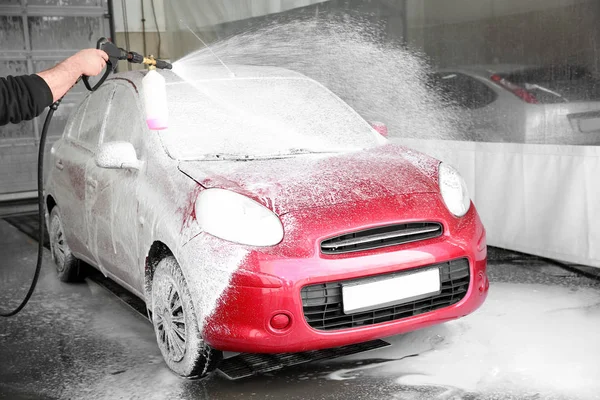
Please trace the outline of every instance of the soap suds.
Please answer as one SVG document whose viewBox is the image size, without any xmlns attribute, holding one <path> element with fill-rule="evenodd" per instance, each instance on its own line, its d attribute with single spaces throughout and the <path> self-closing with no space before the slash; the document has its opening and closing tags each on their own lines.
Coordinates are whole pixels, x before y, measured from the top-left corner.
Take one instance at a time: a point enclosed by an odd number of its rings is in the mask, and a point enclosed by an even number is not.
<svg viewBox="0 0 600 400">
<path fill-rule="evenodd" d="M 194 304 L 196 308 L 200 330 L 204 328 L 205 323 L 217 307 L 222 295 L 228 287 L 233 274 L 246 260 L 249 250 L 243 246 L 223 241 L 203 233 L 184 246 L 180 262 L 188 265 L 186 280 L 192 297 L 196 300 Z"/>
<path fill-rule="evenodd" d="M 386 145 L 366 151 L 349 153 L 332 156 L 304 155 L 281 159 L 248 161 L 182 162 L 179 168 L 206 187 L 219 187 L 239 191 L 256 199 L 279 215 L 294 210 L 306 208 L 330 206 L 337 204 L 360 202 L 412 193 L 439 192 L 436 178 L 437 174 L 437 161 L 429 157 L 395 145 Z"/>
<path fill-rule="evenodd" d="M 188 68 L 191 76 L 183 75 L 185 82 L 169 84 L 167 91 L 169 96 L 169 111 L 171 122 L 169 129 L 160 134 L 171 155 L 180 160 L 188 160 L 267 157 L 312 152 L 340 152 L 370 148 L 387 142 L 355 112 L 324 87 L 307 78 L 281 77 L 275 74 L 264 77 L 256 77 L 265 72 L 260 68 L 250 69 L 248 78 L 200 80 L 193 78 L 210 72 L 214 67 Z"/>
</svg>

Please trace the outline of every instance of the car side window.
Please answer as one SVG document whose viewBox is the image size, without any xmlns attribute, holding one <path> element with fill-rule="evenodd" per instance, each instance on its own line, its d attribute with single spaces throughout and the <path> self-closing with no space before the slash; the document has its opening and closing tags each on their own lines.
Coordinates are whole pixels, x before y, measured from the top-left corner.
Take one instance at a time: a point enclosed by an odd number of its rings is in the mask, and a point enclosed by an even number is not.
<svg viewBox="0 0 600 400">
<path fill-rule="evenodd" d="M 69 139 L 78 140 L 79 133 L 82 120 L 87 104 L 89 98 L 85 98 L 70 116 L 66 124 L 64 133 Z"/>
<path fill-rule="evenodd" d="M 441 95 L 444 101 L 447 101 L 463 109 L 475 109 L 487 106 L 495 100 L 497 95 L 493 90 L 475 78 L 460 73 L 450 72 L 446 73 L 436 73 L 432 84 Z"/>
<path fill-rule="evenodd" d="M 87 104 L 79 132 L 78 141 L 84 144 L 92 150 L 95 150 L 98 145 L 99 141 L 106 118 L 106 114 L 114 91 L 114 85 L 110 84 L 105 84 L 90 95 Z"/>
<path fill-rule="evenodd" d="M 118 83 L 108 113 L 106 125 L 102 139 L 102 143 L 106 143 L 116 141 L 126 141 L 131 143 L 134 147 L 139 156 L 140 154 L 143 131 L 142 117 L 139 106 L 139 100 L 137 94 L 126 84 Z"/>
</svg>

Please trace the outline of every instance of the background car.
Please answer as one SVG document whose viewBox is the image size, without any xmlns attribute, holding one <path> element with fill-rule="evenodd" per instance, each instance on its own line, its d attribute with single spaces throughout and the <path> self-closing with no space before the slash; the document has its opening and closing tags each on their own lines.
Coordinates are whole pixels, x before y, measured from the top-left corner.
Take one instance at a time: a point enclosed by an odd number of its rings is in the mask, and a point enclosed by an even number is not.
<svg viewBox="0 0 600 400">
<path fill-rule="evenodd" d="M 461 117 L 460 125 L 470 133 L 469 139 L 477 141 L 579 145 L 600 145 L 600 82 L 583 67 L 568 65 L 557 65 L 550 67 L 512 65 L 474 66 L 442 69 L 430 75 L 429 86 L 440 94 L 445 104 L 452 106 Z"/>
<path fill-rule="evenodd" d="M 180 75 L 166 70 L 169 129 L 151 132 L 144 123 L 142 72 L 119 73 L 85 99 L 68 121 L 63 137 L 54 144 L 46 193 L 51 248 L 61 280 L 80 280 L 79 259 L 92 265 L 145 301 L 167 366 L 181 376 L 202 376 L 216 367 L 224 351 L 259 353 L 288 353 L 335 347 L 389 336 L 465 316 L 481 306 L 487 294 L 485 231 L 468 195 L 464 181 L 453 168 L 425 155 L 391 144 L 352 109 L 322 85 L 295 72 L 276 68 L 232 66 L 234 77 L 219 67 L 193 68 Z"/>
</svg>

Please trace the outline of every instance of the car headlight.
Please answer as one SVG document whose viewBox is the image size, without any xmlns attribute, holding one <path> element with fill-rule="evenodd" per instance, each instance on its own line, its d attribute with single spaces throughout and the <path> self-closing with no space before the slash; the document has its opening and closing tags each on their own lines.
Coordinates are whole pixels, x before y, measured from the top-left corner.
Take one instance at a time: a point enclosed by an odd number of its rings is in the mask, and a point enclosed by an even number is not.
<svg viewBox="0 0 600 400">
<path fill-rule="evenodd" d="M 282 224 L 278 217 L 270 210 L 246 196 L 227 190 L 214 188 L 205 190 L 200 193 L 196 202 L 196 217 L 203 230 L 212 235 L 225 240 L 245 245 L 266 247 L 278 244 L 283 238 L 284 233 Z"/>
<path fill-rule="evenodd" d="M 465 215 L 469 209 L 471 202 L 466 184 L 459 172 L 454 168 L 444 163 L 440 163 L 438 172 L 439 176 L 439 185 L 442 197 L 446 206 L 451 213 L 457 217 L 461 217 Z"/>
</svg>

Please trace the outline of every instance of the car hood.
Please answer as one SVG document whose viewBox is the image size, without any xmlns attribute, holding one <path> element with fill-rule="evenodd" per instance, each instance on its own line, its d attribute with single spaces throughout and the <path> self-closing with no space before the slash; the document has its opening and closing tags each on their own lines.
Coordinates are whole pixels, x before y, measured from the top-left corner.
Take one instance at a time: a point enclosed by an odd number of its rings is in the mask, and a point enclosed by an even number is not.
<svg viewBox="0 0 600 400">
<path fill-rule="evenodd" d="M 437 168 L 439 161 L 412 150 L 396 145 L 386 145 L 369 150 L 342 154 L 312 154 L 296 155 L 285 158 L 266 159 L 243 161 L 182 161 L 179 165 L 179 170 L 206 188 L 221 188 L 235 191 L 253 198 L 280 215 L 291 211 L 315 207 L 323 207 L 342 203 L 368 201 L 415 193 L 438 192 L 437 177 Z"/>
</svg>

